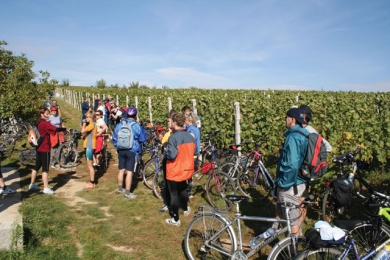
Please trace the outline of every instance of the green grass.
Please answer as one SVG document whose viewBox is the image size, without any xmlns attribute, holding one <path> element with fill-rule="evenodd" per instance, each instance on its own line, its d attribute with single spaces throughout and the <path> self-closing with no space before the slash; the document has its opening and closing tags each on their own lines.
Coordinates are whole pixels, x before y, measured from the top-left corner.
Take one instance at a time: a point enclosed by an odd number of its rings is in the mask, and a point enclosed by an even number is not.
<svg viewBox="0 0 390 260">
<path fill-rule="evenodd" d="M 124 200 L 122 195 L 117 196 L 117 156 L 110 142 L 109 147 L 112 157 L 109 168 L 106 173 L 99 175 L 98 184 L 94 189 L 78 191 L 75 195 L 79 201 L 72 203 L 75 197 L 70 197 L 66 194 L 50 196 L 40 193 L 28 192 L 28 187 L 31 169 L 18 165 L 16 151 L 10 158 L 2 162 L 3 166 L 18 166 L 21 177 L 22 195 L 23 200 L 20 210 L 23 217 L 24 245 L 22 251 L 13 250 L 0 252 L 0 259 L 173 259 L 185 259 L 182 244 L 187 225 L 191 220 L 193 213 L 188 217 L 181 216 L 181 227 L 168 226 L 164 220 L 169 217 L 167 213 L 159 214 L 158 209 L 162 206 L 162 202 L 154 197 L 152 191 L 148 189 L 137 179 L 133 180 L 134 193 L 140 196 L 135 200 Z M 68 183 L 72 179 L 78 182 L 87 182 L 89 178 L 84 156 L 76 171 L 72 170 L 66 172 L 49 169 L 49 182 L 52 187 L 60 187 Z M 241 210 L 244 215 L 274 216 L 274 205 L 267 200 L 255 200 L 241 203 Z M 66 127 L 80 129 L 79 119 L 81 112 L 60 100 L 63 116 L 67 119 Z M 268 223 L 254 222 L 242 222 L 243 226 L 244 243 L 248 243 L 251 238 L 269 227 Z M 204 184 L 194 187 L 194 194 L 195 198 L 190 201 L 191 210 L 196 212 L 198 205 L 207 205 L 203 189 Z M 310 208 L 304 229 L 311 227 L 320 217 L 317 208 Z M 372 175 L 376 184 L 383 183 L 386 177 L 374 171 Z M 268 246 L 258 255 L 258 259 L 266 259 L 267 252 L 272 248 Z M 39 171 L 37 183 L 41 184 Z M 80 151 L 82 151 L 82 142 L 80 141 Z M 19 141 L 18 147 L 24 143 Z M 323 196 L 319 190 L 319 196 Z"/>
</svg>

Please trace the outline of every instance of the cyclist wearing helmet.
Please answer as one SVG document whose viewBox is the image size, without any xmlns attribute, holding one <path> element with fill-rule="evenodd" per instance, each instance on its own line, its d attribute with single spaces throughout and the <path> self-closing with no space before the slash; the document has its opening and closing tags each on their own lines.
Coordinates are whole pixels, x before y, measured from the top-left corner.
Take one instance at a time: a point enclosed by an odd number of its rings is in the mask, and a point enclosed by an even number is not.
<svg viewBox="0 0 390 260">
<path fill-rule="evenodd" d="M 112 141 L 113 145 L 117 148 L 118 154 L 119 165 L 118 182 L 118 194 L 124 193 L 123 187 L 123 183 L 125 171 L 127 173 L 125 181 L 125 192 L 124 199 L 134 199 L 138 196 L 130 192 L 132 181 L 133 173 L 135 169 L 135 164 L 137 160 L 138 156 L 141 152 L 141 143 L 145 143 L 145 135 L 143 134 L 141 126 L 135 120 L 138 112 L 135 107 L 128 107 L 127 114 L 128 118 L 120 121 L 117 125 L 113 134 Z M 132 147 L 128 149 L 120 149 L 118 143 L 118 134 L 124 124 L 131 128 L 131 135 L 133 138 Z"/>
</svg>

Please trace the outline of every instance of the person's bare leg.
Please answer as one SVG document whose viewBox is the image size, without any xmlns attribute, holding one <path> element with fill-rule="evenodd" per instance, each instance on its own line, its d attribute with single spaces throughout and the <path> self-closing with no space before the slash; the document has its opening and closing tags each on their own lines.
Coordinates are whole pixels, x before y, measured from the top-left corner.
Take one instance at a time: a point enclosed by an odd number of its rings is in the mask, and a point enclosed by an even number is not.
<svg viewBox="0 0 390 260">
<path fill-rule="evenodd" d="M 125 169 L 120 169 L 118 175 L 118 186 L 122 186 L 123 184 L 124 175 Z"/>
<path fill-rule="evenodd" d="M 301 230 L 300 228 L 302 225 L 306 217 L 307 213 L 307 208 L 305 206 L 302 206 L 299 208 L 299 212 L 300 216 L 299 214 L 298 224 L 299 234 L 297 235 L 303 235 L 301 234 Z M 304 205 L 302 204 L 305 199 L 304 197 L 301 197 L 299 200 L 300 205 Z"/>
<path fill-rule="evenodd" d="M 94 183 L 95 179 L 94 180 L 95 174 L 95 172 L 93 166 L 92 160 L 87 160 L 87 164 L 89 171 L 90 177 L 90 181 Z"/>
<path fill-rule="evenodd" d="M 42 180 L 44 187 L 44 188 L 48 188 L 48 176 L 47 172 L 42 172 Z"/>
<path fill-rule="evenodd" d="M 37 171 L 33 170 L 32 169 L 31 176 L 31 182 L 29 183 L 34 184 L 35 183 L 36 175 L 37 175 Z"/>
</svg>

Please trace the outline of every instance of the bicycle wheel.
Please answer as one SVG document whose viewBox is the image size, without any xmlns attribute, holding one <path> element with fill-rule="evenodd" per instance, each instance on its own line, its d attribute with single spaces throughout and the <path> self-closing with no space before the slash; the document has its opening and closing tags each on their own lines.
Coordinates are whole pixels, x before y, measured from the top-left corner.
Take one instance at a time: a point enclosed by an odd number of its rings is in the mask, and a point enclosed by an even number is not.
<svg viewBox="0 0 390 260">
<path fill-rule="evenodd" d="M 255 168 L 257 169 L 248 169 L 244 172 L 240 172 L 237 178 L 237 186 L 240 191 L 246 196 L 253 198 L 259 199 L 263 199 L 268 197 L 270 191 L 267 187 L 266 183 L 264 180 L 259 168 Z M 256 171 L 258 172 L 258 176 L 256 178 Z"/>
<path fill-rule="evenodd" d="M 158 158 L 150 158 L 145 164 L 145 166 L 142 173 L 142 176 L 144 184 L 150 189 L 153 190 L 153 178 L 156 172 L 158 172 L 161 167 L 163 167 L 160 165 L 160 161 Z"/>
<path fill-rule="evenodd" d="M 235 170 L 235 163 L 233 162 L 225 162 L 221 164 L 220 164 L 218 168 L 218 172 L 219 171 L 223 172 L 227 174 L 232 178 L 234 178 L 238 176 L 238 175 Z"/>
<path fill-rule="evenodd" d="M 100 168 L 104 171 L 106 171 L 108 167 L 108 154 L 107 147 L 103 147 L 103 149 L 101 151 L 100 164 Z"/>
<path fill-rule="evenodd" d="M 165 192 L 165 181 L 162 169 L 161 167 L 160 170 L 156 172 L 153 178 L 153 191 L 156 197 L 162 200 L 163 200 L 163 195 Z"/>
<path fill-rule="evenodd" d="M 18 136 L 23 136 L 28 134 L 29 129 L 27 125 L 21 123 L 17 123 L 15 126 L 15 129 Z"/>
<path fill-rule="evenodd" d="M 296 253 L 298 254 L 295 254 L 292 244 L 292 237 L 288 237 L 278 242 L 272 249 L 267 259 L 270 260 L 290 260 L 294 258 L 295 260 L 294 256 L 298 255 L 299 252 L 305 249 L 306 241 L 307 240 L 303 237 L 298 237 L 295 242 L 296 244 Z"/>
<path fill-rule="evenodd" d="M 78 154 L 77 145 L 76 145 L 71 142 L 63 142 L 58 149 L 58 151 L 57 156 L 60 167 L 64 168 L 68 168 L 76 166 L 76 163 L 78 158 Z"/>
<path fill-rule="evenodd" d="M 328 186 L 325 190 L 322 202 L 322 217 L 324 221 L 331 222 L 335 219 L 340 218 L 341 216 L 344 212 L 344 207 L 338 207 L 332 195 L 332 188 Z"/>
<path fill-rule="evenodd" d="M 331 248 L 308 249 L 303 251 L 298 254 L 294 259 L 295 260 L 331 260 L 338 259 L 338 257 L 342 255 L 343 251 L 343 250 L 333 247 L 329 247 Z M 347 255 L 346 260 L 350 259 Z"/>
<path fill-rule="evenodd" d="M 214 239 L 210 240 L 210 238 L 224 227 L 226 226 L 226 222 L 219 217 L 211 213 L 209 214 L 201 214 L 194 218 L 189 224 L 184 237 L 184 246 L 186 255 L 190 260 L 197 259 L 230 259 L 230 256 L 222 253 L 214 249 L 209 247 L 209 245 L 215 247 L 224 252 L 231 254 L 236 250 L 237 246 L 234 232 L 231 226 L 224 231 Z"/>
<path fill-rule="evenodd" d="M 36 156 L 31 154 L 28 154 L 30 153 L 25 151 L 21 151 L 19 152 L 19 156 L 18 158 L 21 164 L 25 166 L 35 166 Z"/>
<path fill-rule="evenodd" d="M 232 179 L 226 173 L 218 171 L 213 171 L 210 175 L 206 182 L 205 189 L 207 198 L 210 204 L 214 207 L 223 210 L 230 210 L 233 205 L 232 202 L 225 198 L 228 195 L 236 195 L 236 190 L 235 185 Z"/>
<path fill-rule="evenodd" d="M 387 225 L 382 225 L 378 231 L 377 225 L 373 223 L 366 223 L 356 227 L 351 233 L 351 234 L 355 241 L 356 247 L 360 256 L 367 254 L 374 246 L 378 246 L 386 242 L 386 240 L 390 238 L 390 229 Z"/>
</svg>

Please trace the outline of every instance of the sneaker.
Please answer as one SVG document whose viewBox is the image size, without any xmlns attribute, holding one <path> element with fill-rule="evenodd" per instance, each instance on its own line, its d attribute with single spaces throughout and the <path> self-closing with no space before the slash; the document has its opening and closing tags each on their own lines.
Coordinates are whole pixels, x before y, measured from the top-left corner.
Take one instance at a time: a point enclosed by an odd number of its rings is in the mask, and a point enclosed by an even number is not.
<svg viewBox="0 0 390 260">
<path fill-rule="evenodd" d="M 163 205 L 161 209 L 158 211 L 162 213 L 167 211 L 168 210 L 168 206 L 164 205 Z"/>
<path fill-rule="evenodd" d="M 189 216 L 190 212 L 191 214 L 191 209 L 188 205 L 187 210 L 188 211 L 184 211 L 184 216 Z"/>
<path fill-rule="evenodd" d="M 49 194 L 50 195 L 54 194 L 54 191 L 50 188 L 44 188 L 43 193 L 45 194 Z"/>
<path fill-rule="evenodd" d="M 0 194 L 12 194 L 16 192 L 16 191 L 12 189 L 7 186 L 8 187 L 1 188 L 1 190 Z"/>
<path fill-rule="evenodd" d="M 126 195 L 125 193 L 124 198 L 127 199 L 135 199 L 139 196 L 132 193 L 128 194 L 130 195 Z"/>
<path fill-rule="evenodd" d="M 41 188 L 37 185 L 33 183 L 34 184 L 30 184 L 29 186 L 29 190 L 34 191 L 39 191 L 40 189 Z"/>
<path fill-rule="evenodd" d="M 179 219 L 177 222 L 173 219 L 175 218 L 170 218 L 172 219 L 166 219 L 166 223 L 172 225 L 176 226 L 180 226 L 181 223 Z"/>
<path fill-rule="evenodd" d="M 122 190 L 118 190 L 117 194 L 119 195 L 126 192 L 125 191 L 123 188 Z"/>
<path fill-rule="evenodd" d="M 194 198 L 193 194 L 191 193 L 189 193 L 188 196 L 189 200 L 190 199 Z"/>
<path fill-rule="evenodd" d="M 94 188 L 95 186 L 96 185 L 90 182 L 89 182 L 83 187 L 86 188 Z"/>
</svg>

